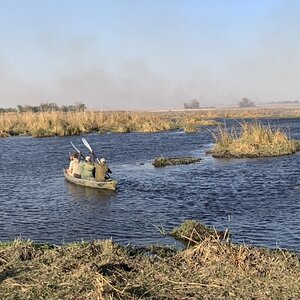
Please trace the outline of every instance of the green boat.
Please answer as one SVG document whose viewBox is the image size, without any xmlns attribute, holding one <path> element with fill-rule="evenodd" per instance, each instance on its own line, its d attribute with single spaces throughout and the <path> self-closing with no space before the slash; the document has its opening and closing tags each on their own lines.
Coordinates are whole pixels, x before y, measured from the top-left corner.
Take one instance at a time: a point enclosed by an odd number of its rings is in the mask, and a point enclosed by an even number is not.
<svg viewBox="0 0 300 300">
<path fill-rule="evenodd" d="M 64 175 L 66 180 L 70 182 L 81 186 L 93 188 L 111 190 L 116 190 L 117 186 L 117 181 L 115 180 L 110 179 L 106 181 L 102 182 L 98 182 L 93 179 L 87 180 L 76 178 L 68 174 L 66 169 L 64 169 Z"/>
</svg>

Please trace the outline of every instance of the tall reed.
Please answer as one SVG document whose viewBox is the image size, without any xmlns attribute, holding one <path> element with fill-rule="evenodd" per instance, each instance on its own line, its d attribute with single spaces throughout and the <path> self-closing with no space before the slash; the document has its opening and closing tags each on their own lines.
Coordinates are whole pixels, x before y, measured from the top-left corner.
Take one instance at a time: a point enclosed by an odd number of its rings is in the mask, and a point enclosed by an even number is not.
<svg viewBox="0 0 300 300">
<path fill-rule="evenodd" d="M 215 134 L 216 144 L 210 152 L 215 157 L 231 157 L 235 158 L 252 157 L 260 157 L 279 156 L 292 154 L 300 150 L 300 142 L 298 141 L 290 140 L 286 132 L 278 128 L 273 130 L 270 126 L 264 127 L 260 122 L 252 123 L 243 122 L 239 128 L 234 128 L 230 131 L 225 127 L 219 127 L 217 137 Z"/>
<path fill-rule="evenodd" d="M 58 111 L 33 113 L 29 112 L 21 113 L 17 113 L 13 112 L 0 114 L 0 137 L 5 137 L 11 135 L 31 135 L 36 137 L 51 136 L 57 135 L 61 136 L 92 132 L 116 132 L 125 133 L 134 131 L 147 132 L 157 132 L 176 129 L 182 129 L 187 133 L 193 133 L 198 131 L 200 126 L 214 126 L 218 124 L 215 118 L 236 118 L 279 117 L 283 116 L 288 117 L 300 117 L 300 108 L 289 108 L 285 109 L 273 108 L 233 109 L 204 109 L 196 111 L 175 111 L 153 112 L 121 111 L 105 112 L 93 111 L 71 112 L 64 112 Z"/>
<path fill-rule="evenodd" d="M 146 132 L 157 132 L 182 128 L 186 126 L 201 126 L 201 119 L 185 115 L 165 113 L 149 112 L 123 112 L 119 111 L 111 112 L 100 112 L 86 111 L 84 112 L 51 112 L 29 113 L 7 113 L 0 115 L 0 136 L 4 137 L 11 135 L 31 135 L 35 137 L 77 135 L 75 134 L 86 133 L 95 131 L 100 133 L 109 132 L 119 132 L 123 133 L 135 131 Z M 212 120 L 202 120 L 203 125 L 214 125 L 217 123 Z"/>
</svg>

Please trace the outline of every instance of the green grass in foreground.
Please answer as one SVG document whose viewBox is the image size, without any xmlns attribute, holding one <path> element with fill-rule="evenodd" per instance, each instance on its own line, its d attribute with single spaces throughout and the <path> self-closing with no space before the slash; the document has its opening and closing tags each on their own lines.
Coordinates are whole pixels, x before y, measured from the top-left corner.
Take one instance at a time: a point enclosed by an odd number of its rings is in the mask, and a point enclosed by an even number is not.
<svg viewBox="0 0 300 300">
<path fill-rule="evenodd" d="M 215 235 L 205 235 L 186 250 L 178 251 L 165 247 L 151 246 L 143 248 L 123 247 L 114 243 L 110 240 L 96 241 L 88 243 L 75 243 L 60 247 L 38 244 L 28 241 L 18 241 L 0 244 L 0 300 L 33 299 L 76 299 L 80 300 L 95 299 L 181 299 L 300 299 L 299 273 L 300 261 L 299 255 L 287 251 L 250 247 L 243 245 L 233 245 L 220 239 Z M 188 230 L 194 230 L 195 226 L 188 225 L 184 227 L 187 231 L 180 229 L 183 235 L 192 236 Z"/>
<path fill-rule="evenodd" d="M 259 123 L 249 123 L 245 122 L 240 125 L 240 128 L 230 131 L 225 128 L 219 127 L 219 133 L 216 139 L 216 143 L 213 149 L 209 151 L 214 157 L 223 158 L 267 157 L 280 156 L 292 154 L 300 150 L 300 141 L 290 140 L 286 133 L 279 129 L 274 130 L 269 127 L 265 127 Z"/>
</svg>

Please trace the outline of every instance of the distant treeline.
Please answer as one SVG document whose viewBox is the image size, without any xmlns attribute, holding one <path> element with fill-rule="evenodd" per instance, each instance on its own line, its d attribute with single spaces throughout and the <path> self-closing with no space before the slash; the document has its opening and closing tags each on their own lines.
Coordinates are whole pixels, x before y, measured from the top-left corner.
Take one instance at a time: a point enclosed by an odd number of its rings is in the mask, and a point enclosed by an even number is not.
<svg viewBox="0 0 300 300">
<path fill-rule="evenodd" d="M 36 113 L 41 112 L 76 112 L 85 111 L 87 106 L 83 103 L 75 103 L 74 105 L 70 105 L 66 106 L 65 105 L 59 106 L 55 103 L 43 102 L 40 105 L 36 106 L 27 105 L 27 104 L 23 105 L 19 105 L 18 104 L 16 108 L 0 108 L 0 113 L 13 112 L 21 112 L 19 113 L 28 112 Z"/>
<path fill-rule="evenodd" d="M 299 100 L 284 100 L 280 101 L 274 101 L 268 102 L 266 103 L 273 104 L 299 104 L 300 102 Z"/>
</svg>

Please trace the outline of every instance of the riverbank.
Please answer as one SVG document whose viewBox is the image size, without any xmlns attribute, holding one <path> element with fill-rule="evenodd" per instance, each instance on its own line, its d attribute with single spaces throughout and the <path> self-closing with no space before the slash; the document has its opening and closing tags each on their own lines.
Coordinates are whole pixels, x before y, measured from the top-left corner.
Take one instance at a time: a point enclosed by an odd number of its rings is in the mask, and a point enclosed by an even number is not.
<svg viewBox="0 0 300 300">
<path fill-rule="evenodd" d="M 17 241 L 0 244 L 0 299 L 110 299 L 256 299 L 299 299 L 300 295 L 299 275 L 300 259 L 299 255 L 291 252 L 280 250 L 273 250 L 243 245 L 234 245 L 222 239 L 217 235 L 212 234 L 203 236 L 184 250 L 180 251 L 165 246 L 152 246 L 137 248 L 131 246 L 123 247 L 109 240 L 77 243 L 60 246 L 54 246 L 34 243 L 30 241 Z"/>
<path fill-rule="evenodd" d="M 103 112 L 97 111 L 59 112 L 55 111 L 51 112 L 42 112 L 34 113 L 30 112 L 20 113 L 4 113 L 0 114 L 0 137 L 16 136 L 21 135 L 29 135 L 35 137 L 60 136 L 69 136 L 93 132 L 103 133 L 110 132 L 127 133 L 135 131 L 140 132 L 157 132 L 182 129 L 185 133 L 196 133 L 201 126 L 215 126 L 219 124 L 216 119 L 232 118 L 236 119 L 259 118 L 300 118 L 300 107 L 288 107 L 284 108 L 272 107 L 258 107 L 256 108 L 238 108 L 208 109 L 173 111 L 156 112 L 142 111 L 107 111 Z"/>
</svg>

